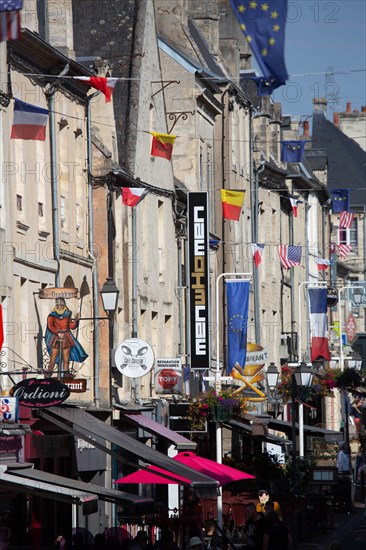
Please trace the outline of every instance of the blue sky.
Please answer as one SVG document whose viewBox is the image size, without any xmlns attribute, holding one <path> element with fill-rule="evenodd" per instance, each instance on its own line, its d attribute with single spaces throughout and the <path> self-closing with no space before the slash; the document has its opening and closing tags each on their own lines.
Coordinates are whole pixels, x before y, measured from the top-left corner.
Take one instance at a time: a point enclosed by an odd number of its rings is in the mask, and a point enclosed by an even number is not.
<svg viewBox="0 0 366 550">
<path fill-rule="evenodd" d="M 276 90 L 272 95 L 273 99 L 282 102 L 282 114 L 300 115 L 304 116 L 312 114 L 313 107 L 312 103 L 314 96 L 328 97 L 328 118 L 333 119 L 333 111 L 345 111 L 347 102 L 351 102 L 352 109 L 360 109 L 366 102 L 366 0 L 300 0 L 294 1 L 288 0 L 288 18 L 286 27 L 285 54 L 286 66 L 290 77 L 286 85 Z M 326 78 L 327 70 L 336 72 L 347 71 L 362 71 L 330 75 Z M 296 76 L 304 73 L 323 73 L 306 76 Z"/>
</svg>

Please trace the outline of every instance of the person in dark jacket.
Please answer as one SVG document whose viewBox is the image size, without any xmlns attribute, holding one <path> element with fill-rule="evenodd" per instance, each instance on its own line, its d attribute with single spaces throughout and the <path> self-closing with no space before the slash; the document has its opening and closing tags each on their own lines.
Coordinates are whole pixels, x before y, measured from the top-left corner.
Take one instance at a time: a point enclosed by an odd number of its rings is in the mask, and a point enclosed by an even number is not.
<svg viewBox="0 0 366 550">
<path fill-rule="evenodd" d="M 264 532 L 263 541 L 263 550 L 292 550 L 293 546 L 293 543 L 291 535 L 288 529 L 286 528 L 276 512 L 269 512 L 266 518 L 266 527 Z"/>
</svg>

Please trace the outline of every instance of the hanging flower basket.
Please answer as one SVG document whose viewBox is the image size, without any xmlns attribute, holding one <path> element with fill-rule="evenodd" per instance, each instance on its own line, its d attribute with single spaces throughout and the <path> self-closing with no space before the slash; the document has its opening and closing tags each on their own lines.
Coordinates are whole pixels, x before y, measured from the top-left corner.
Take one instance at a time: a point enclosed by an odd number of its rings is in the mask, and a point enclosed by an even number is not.
<svg viewBox="0 0 366 550">
<path fill-rule="evenodd" d="M 228 421 L 232 419 L 233 414 L 231 410 L 226 409 L 223 407 L 218 405 L 211 409 L 210 416 L 210 420 L 215 421 Z"/>
</svg>

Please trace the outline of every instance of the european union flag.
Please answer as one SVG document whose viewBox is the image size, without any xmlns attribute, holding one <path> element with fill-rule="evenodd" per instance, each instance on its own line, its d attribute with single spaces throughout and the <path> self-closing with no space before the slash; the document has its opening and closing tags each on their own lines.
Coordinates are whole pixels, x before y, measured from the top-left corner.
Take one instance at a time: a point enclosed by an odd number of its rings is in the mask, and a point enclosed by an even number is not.
<svg viewBox="0 0 366 550">
<path fill-rule="evenodd" d="M 273 89 L 285 84 L 288 76 L 284 60 L 284 48 L 285 26 L 287 11 L 287 0 L 268 0 L 263 2 L 236 0 L 230 0 L 231 5 L 256 59 L 265 79 L 269 81 Z"/>
<path fill-rule="evenodd" d="M 270 95 L 271 95 L 273 91 L 277 86 L 275 85 L 275 81 L 272 79 L 267 79 L 261 76 L 257 76 L 251 75 L 241 74 L 241 79 L 248 79 L 254 81 L 257 87 L 259 97 Z"/>
<path fill-rule="evenodd" d="M 281 141 L 281 159 L 283 162 L 294 163 L 301 162 L 303 158 L 306 142 L 305 141 L 288 140 L 290 141 Z"/>
<path fill-rule="evenodd" d="M 244 367 L 246 359 L 247 333 L 248 313 L 250 282 L 247 280 L 226 280 L 228 326 L 228 364 L 227 371 L 229 375 L 234 366 L 238 362 L 240 366 Z"/>
<path fill-rule="evenodd" d="M 349 189 L 336 189 L 331 191 L 332 203 L 332 209 L 333 213 L 339 213 L 345 211 L 350 211 L 350 196 Z"/>
</svg>

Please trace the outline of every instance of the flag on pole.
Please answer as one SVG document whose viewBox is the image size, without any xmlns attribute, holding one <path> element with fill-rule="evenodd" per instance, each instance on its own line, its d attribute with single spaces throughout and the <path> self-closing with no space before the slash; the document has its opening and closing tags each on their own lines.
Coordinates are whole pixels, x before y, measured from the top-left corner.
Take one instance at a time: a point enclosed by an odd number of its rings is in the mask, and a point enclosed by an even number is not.
<svg viewBox="0 0 366 550">
<path fill-rule="evenodd" d="M 278 251 L 279 255 L 282 265 L 285 269 L 296 266 L 300 266 L 301 264 L 302 246 L 282 245 L 278 245 Z"/>
<path fill-rule="evenodd" d="M 302 201 L 299 200 L 295 198 L 290 198 L 290 201 L 294 217 L 297 217 L 298 209 L 298 204 L 302 204 Z"/>
<path fill-rule="evenodd" d="M 311 343 L 311 361 L 314 361 L 320 357 L 330 360 L 330 355 L 328 345 L 329 338 L 328 333 L 327 301 L 327 295 L 328 291 L 327 288 L 313 288 L 308 290 L 310 309 L 310 321 Z"/>
<path fill-rule="evenodd" d="M 288 77 L 284 59 L 285 26 L 287 13 L 287 0 L 268 0 L 262 3 L 250 1 L 238 0 L 230 0 L 231 5 L 238 20 L 242 30 L 262 72 L 265 79 L 269 80 L 273 89 L 285 84 Z"/>
<path fill-rule="evenodd" d="M 354 216 L 355 214 L 351 212 L 343 211 L 340 214 L 340 218 L 339 227 L 342 228 L 351 228 L 352 224 L 353 224 Z"/>
<path fill-rule="evenodd" d="M 222 209 L 224 219 L 239 221 L 245 194 L 245 192 L 239 191 L 233 191 L 225 189 L 221 189 Z"/>
<path fill-rule="evenodd" d="M 45 141 L 46 137 L 46 128 L 48 120 L 49 112 L 47 109 L 37 107 L 19 100 L 15 99 L 14 102 L 13 123 L 11 131 L 11 139 L 34 140 Z"/>
<path fill-rule="evenodd" d="M 336 189 L 331 191 L 332 205 L 332 209 L 333 213 L 339 213 L 345 211 L 349 212 L 350 208 L 350 202 L 349 189 Z"/>
<path fill-rule="evenodd" d="M 302 162 L 303 157 L 306 143 L 307 142 L 302 140 L 300 141 L 291 140 L 289 141 L 281 141 L 281 161 L 289 163 L 297 163 Z"/>
<path fill-rule="evenodd" d="M 147 188 L 135 188 L 123 187 L 122 190 L 122 202 L 125 206 L 134 207 L 138 205 L 141 202 L 148 192 Z"/>
<path fill-rule="evenodd" d="M 235 280 L 226 279 L 227 307 L 228 329 L 228 362 L 227 373 L 230 374 L 232 369 L 236 363 L 244 367 L 246 359 L 247 333 L 248 312 L 250 281 L 245 279 Z"/>
<path fill-rule="evenodd" d="M 90 77 L 84 76 L 75 76 L 74 79 L 83 81 L 88 84 L 92 87 L 102 92 L 105 96 L 105 101 L 106 103 L 111 101 L 112 94 L 118 79 L 116 78 L 110 78 L 94 76 Z"/>
<path fill-rule="evenodd" d="M 21 38 L 21 10 L 23 6 L 23 0 L 0 0 L 0 42 L 13 39 L 17 39 Z"/>
<path fill-rule="evenodd" d="M 175 135 L 166 134 L 162 134 L 154 132 L 149 132 L 153 137 L 151 151 L 151 156 L 154 156 L 164 158 L 168 160 L 171 160 L 173 149 L 173 147 L 176 137 Z"/>
<path fill-rule="evenodd" d="M 262 255 L 265 244 L 261 244 L 253 243 L 251 244 L 251 248 L 255 265 L 257 267 L 259 266 L 262 260 Z"/>
<path fill-rule="evenodd" d="M 316 258 L 316 260 L 317 266 L 319 271 L 323 271 L 327 269 L 330 265 L 331 261 L 326 259 L 320 258 Z"/>
<path fill-rule="evenodd" d="M 352 247 L 351 245 L 343 244 L 339 244 L 338 247 L 338 252 L 340 259 L 345 259 L 349 253 L 352 249 Z"/>
<path fill-rule="evenodd" d="M 1 351 L 4 341 L 4 334 L 3 319 L 2 308 L 2 304 L 0 304 L 0 351 Z"/>
</svg>

